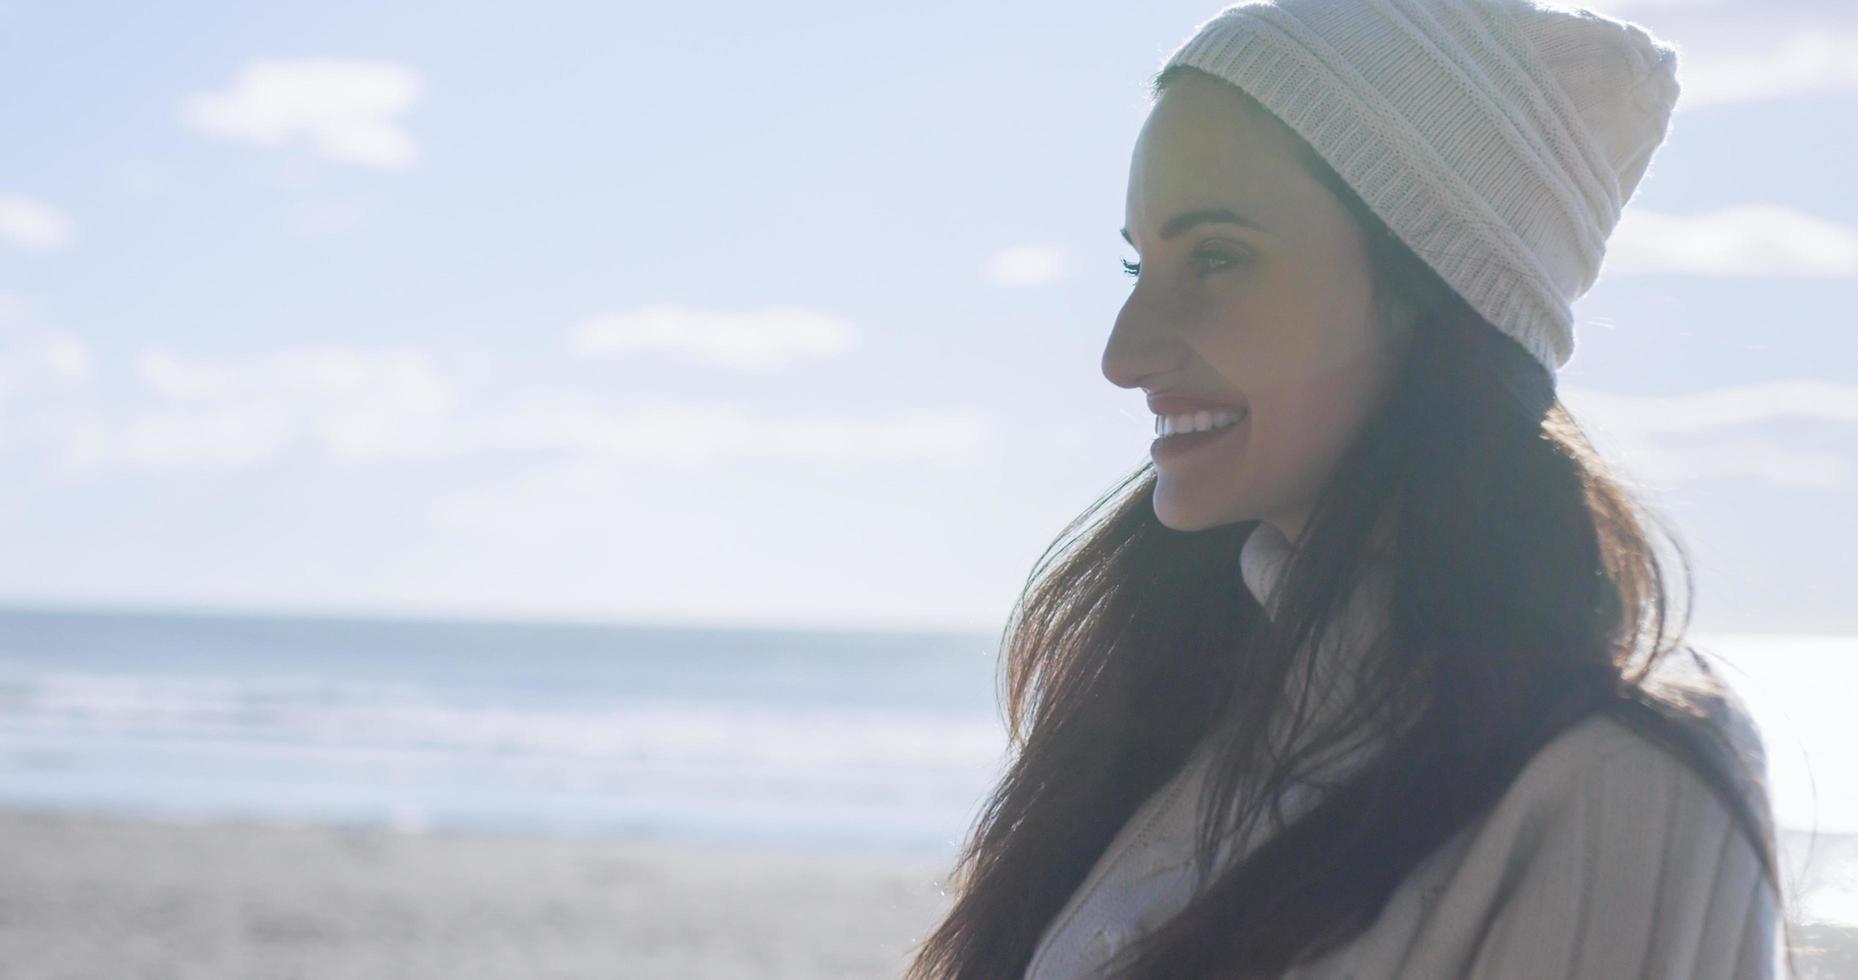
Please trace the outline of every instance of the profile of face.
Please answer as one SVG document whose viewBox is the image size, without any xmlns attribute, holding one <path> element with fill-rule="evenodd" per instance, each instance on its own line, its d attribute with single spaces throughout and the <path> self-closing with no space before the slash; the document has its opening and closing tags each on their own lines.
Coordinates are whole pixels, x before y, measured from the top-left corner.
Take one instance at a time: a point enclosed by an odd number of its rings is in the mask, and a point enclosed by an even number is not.
<svg viewBox="0 0 1858 980">
<path fill-rule="evenodd" d="M 1325 481 L 1386 390 L 1409 333 L 1406 324 L 1376 315 L 1372 269 L 1363 232 L 1343 202 L 1298 161 L 1294 134 L 1239 90 L 1209 76 L 1187 71 L 1166 88 L 1145 121 L 1134 148 L 1127 191 L 1125 236 L 1139 260 L 1128 265 L 1135 282 L 1113 325 L 1102 359 L 1103 374 L 1119 387 L 1144 389 L 1157 418 L 1155 512 L 1166 527 L 1188 531 L 1261 518 L 1296 540 Z"/>
</svg>

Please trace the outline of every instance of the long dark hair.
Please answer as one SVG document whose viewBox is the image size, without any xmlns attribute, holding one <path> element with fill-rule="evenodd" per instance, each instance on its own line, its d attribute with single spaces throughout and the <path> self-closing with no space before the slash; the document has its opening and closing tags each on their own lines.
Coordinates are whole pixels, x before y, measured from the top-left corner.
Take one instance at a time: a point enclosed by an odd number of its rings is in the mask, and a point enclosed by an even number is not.
<svg viewBox="0 0 1858 980">
<path fill-rule="evenodd" d="M 1416 865 L 1496 802 L 1532 754 L 1575 722 L 1600 712 L 1624 722 L 1689 765 L 1726 801 L 1781 903 L 1780 872 L 1760 766 L 1724 730 L 1732 702 L 1668 617 L 1670 581 L 1647 528 L 1665 533 L 1687 573 L 1682 544 L 1605 465 L 1556 395 L 1553 375 L 1443 284 L 1300 138 L 1304 165 L 1350 208 L 1366 237 L 1382 309 L 1411 311 L 1413 335 L 1393 383 L 1316 501 L 1279 590 L 1283 604 L 1270 618 L 1239 582 L 1238 555 L 1256 520 L 1183 533 L 1161 525 L 1153 510 L 1154 470 L 1147 462 L 1094 502 L 1039 558 L 1005 629 L 1001 676 L 1013 756 L 955 864 L 953 908 L 919 947 L 910 980 L 1020 977 L 1045 929 L 1128 818 L 1207 739 L 1218 741 L 1195 857 L 1204 875 L 1222 833 L 1261 819 L 1264 806 L 1312 760 L 1371 731 L 1389 746 L 1306 813 L 1221 873 L 1178 914 L 1124 950 L 1119 977 L 1271 977 L 1340 945 L 1372 925 L 1390 894 Z M 1364 546 L 1389 531 L 1393 605 L 1381 652 L 1366 664 L 1359 702 L 1319 727 L 1284 699 L 1287 676 L 1331 627 L 1337 605 L 1355 583 Z M 1651 671 L 1679 649 L 1703 668 L 1701 684 L 1653 684 Z M 1280 754 L 1265 730 L 1288 711 L 1298 748 Z M 1151 82 L 1157 97 L 1179 71 L 1173 68 Z"/>
</svg>

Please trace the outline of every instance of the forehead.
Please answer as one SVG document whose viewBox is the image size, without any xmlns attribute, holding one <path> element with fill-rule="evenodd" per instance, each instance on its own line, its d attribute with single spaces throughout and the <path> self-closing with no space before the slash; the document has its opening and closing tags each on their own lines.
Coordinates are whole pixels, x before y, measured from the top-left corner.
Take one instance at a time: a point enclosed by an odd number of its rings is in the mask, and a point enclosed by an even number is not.
<svg viewBox="0 0 1858 980">
<path fill-rule="evenodd" d="M 1294 214 L 1294 207 L 1318 186 L 1298 159 L 1296 142 L 1289 130 L 1239 89 L 1195 71 L 1178 76 L 1157 100 L 1138 135 L 1131 161 L 1127 206 L 1131 232 L 1141 232 L 1181 210 L 1218 204 L 1238 207 L 1268 226 L 1272 218 L 1280 222 Z"/>
</svg>

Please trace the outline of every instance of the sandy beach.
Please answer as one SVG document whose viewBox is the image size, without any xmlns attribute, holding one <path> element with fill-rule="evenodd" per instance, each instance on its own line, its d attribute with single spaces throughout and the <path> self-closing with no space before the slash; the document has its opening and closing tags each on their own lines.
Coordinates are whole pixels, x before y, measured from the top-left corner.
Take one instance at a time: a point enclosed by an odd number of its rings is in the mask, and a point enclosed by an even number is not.
<svg viewBox="0 0 1858 980">
<path fill-rule="evenodd" d="M 193 825 L 78 816 L 0 814 L 0 974 L 11 980 L 400 980 L 496 978 L 880 978 L 900 975 L 912 942 L 932 927 L 947 906 L 938 891 L 945 868 L 933 864 L 778 853 L 631 841 L 593 841 L 217 823 Z"/>
<path fill-rule="evenodd" d="M 811 855 L 629 840 L 589 840 L 220 823 L 192 824 L 53 814 L 0 813 L 0 975 L 10 980 L 420 980 L 650 978 L 892 978 L 900 976 L 910 951 L 946 909 L 941 866 L 925 862 Z M 1818 923 L 1803 929 L 1802 980 L 1858 977 L 1856 931 Z"/>
</svg>

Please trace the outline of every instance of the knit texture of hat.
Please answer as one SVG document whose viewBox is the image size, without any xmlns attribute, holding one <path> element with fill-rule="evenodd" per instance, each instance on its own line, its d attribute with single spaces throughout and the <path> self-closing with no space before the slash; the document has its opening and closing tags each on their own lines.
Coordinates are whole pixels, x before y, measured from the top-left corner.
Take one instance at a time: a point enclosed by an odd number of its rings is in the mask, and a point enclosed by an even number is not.
<svg viewBox="0 0 1858 980">
<path fill-rule="evenodd" d="M 1572 305 L 1598 278 L 1607 240 L 1665 135 L 1678 94 L 1676 50 L 1636 25 L 1536 0 L 1254 0 L 1228 7 L 1196 29 L 1163 65 L 1199 68 L 1240 88 L 1303 138 L 1406 244 L 1488 321 L 1518 342 L 1553 374 L 1569 361 L 1574 349 Z"/>
</svg>

